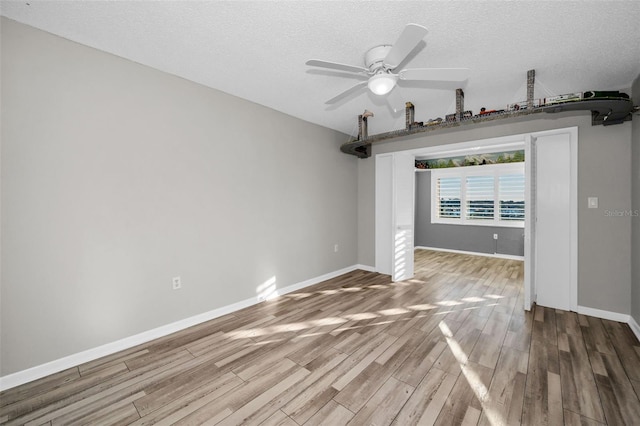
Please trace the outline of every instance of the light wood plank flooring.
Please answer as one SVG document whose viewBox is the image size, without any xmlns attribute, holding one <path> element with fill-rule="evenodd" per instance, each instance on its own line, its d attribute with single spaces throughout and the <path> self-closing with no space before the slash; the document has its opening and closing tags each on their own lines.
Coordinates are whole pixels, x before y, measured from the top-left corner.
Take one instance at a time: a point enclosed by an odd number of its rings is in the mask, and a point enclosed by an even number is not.
<svg viewBox="0 0 640 426">
<path fill-rule="evenodd" d="M 523 312 L 523 262 L 420 250 L 416 252 L 416 277 L 406 282 L 392 283 L 386 275 L 357 271 L 208 322 L 152 342 L 7 391 L 0 395 L 0 424 L 66 425 L 79 424 L 150 424 L 377 425 L 447 424 L 607 425 L 640 424 L 640 345 L 627 325 L 538 306 L 532 313 Z"/>
</svg>

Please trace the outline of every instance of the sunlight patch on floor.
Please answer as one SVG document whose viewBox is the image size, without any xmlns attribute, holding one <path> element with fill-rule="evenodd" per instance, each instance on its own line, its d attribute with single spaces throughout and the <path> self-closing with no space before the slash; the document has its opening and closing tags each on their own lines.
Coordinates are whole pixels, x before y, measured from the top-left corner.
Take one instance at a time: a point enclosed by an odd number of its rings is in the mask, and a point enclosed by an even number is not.
<svg viewBox="0 0 640 426">
<path fill-rule="evenodd" d="M 471 303 L 478 302 L 486 301 L 486 299 L 480 297 L 474 296 L 473 297 L 469 297 L 463 298 L 460 300 Z"/>
<path fill-rule="evenodd" d="M 418 305 L 413 305 L 406 307 L 409 309 L 417 311 L 424 311 L 433 309 L 437 309 L 438 307 L 434 305 L 428 304 L 420 304 Z"/>
<path fill-rule="evenodd" d="M 440 321 L 439 327 L 452 353 L 457 360 L 463 374 L 474 394 L 483 407 L 483 411 L 492 426 L 504 425 L 505 421 L 502 416 L 489 406 L 490 398 L 489 391 L 478 375 L 468 364 L 468 357 L 457 341 L 454 337 L 450 329 L 444 321 Z"/>
<path fill-rule="evenodd" d="M 411 312 L 411 311 L 401 308 L 390 308 L 392 309 L 388 309 L 377 311 L 382 315 L 387 316 L 400 315 L 405 314 Z"/>
<path fill-rule="evenodd" d="M 364 313 L 350 314 L 346 314 L 342 316 L 350 320 L 357 321 L 370 319 L 377 318 L 380 316 L 378 315 L 373 313 L 365 312 Z"/>
<path fill-rule="evenodd" d="M 463 303 L 458 301 L 452 300 L 443 300 L 445 301 L 436 302 L 436 304 L 443 306 L 453 306 L 462 305 Z"/>
</svg>

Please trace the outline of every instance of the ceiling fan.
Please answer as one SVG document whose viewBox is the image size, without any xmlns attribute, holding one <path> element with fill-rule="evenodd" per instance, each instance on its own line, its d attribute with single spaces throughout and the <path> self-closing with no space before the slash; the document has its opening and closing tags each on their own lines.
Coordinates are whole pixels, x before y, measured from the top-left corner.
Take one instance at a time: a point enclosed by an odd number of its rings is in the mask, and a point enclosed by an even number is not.
<svg viewBox="0 0 640 426">
<path fill-rule="evenodd" d="M 367 86 L 371 92 L 377 95 L 385 95 L 392 91 L 398 80 L 413 81 L 435 81 L 458 82 L 466 80 L 469 75 L 469 69 L 463 68 L 420 68 L 395 70 L 426 35 L 428 31 L 425 27 L 415 24 L 408 24 L 393 45 L 379 45 L 365 52 L 365 67 L 351 65 L 315 59 L 308 60 L 305 65 L 355 73 L 369 77 L 367 81 L 362 81 L 326 102 L 326 104 L 333 104 L 344 97 Z"/>
</svg>

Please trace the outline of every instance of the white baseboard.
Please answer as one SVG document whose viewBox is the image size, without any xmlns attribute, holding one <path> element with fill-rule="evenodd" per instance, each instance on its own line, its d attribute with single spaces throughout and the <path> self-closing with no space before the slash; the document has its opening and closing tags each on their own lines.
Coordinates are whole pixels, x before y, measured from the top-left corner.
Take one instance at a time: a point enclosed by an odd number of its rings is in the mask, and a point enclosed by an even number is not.
<svg viewBox="0 0 640 426">
<path fill-rule="evenodd" d="M 581 306 L 577 306 L 577 312 L 580 314 L 591 316 L 598 318 L 619 322 L 628 323 L 630 318 L 630 316 L 626 314 L 622 314 L 614 312 L 602 310 L 597 309 L 588 307 Z"/>
<path fill-rule="evenodd" d="M 68 356 L 21 371 L 0 377 L 0 392 L 47 376 L 136 346 L 170 334 L 262 302 L 257 296 L 181 320 L 113 342 Z M 276 290 L 275 296 L 282 295 L 331 279 L 352 271 L 359 269 L 367 271 L 374 271 L 371 267 L 363 265 L 354 265 L 335 271 Z"/>
<path fill-rule="evenodd" d="M 358 264 L 354 266 L 357 268 L 355 269 L 365 270 L 363 271 L 372 272 L 376 272 L 376 271 L 375 267 L 366 265 Z"/>
<path fill-rule="evenodd" d="M 629 316 L 629 320 L 628 324 L 638 340 L 639 342 L 640 340 L 640 326 L 632 316 Z"/>
<path fill-rule="evenodd" d="M 414 249 L 420 249 L 436 251 L 455 253 L 462 254 L 480 256 L 495 258 L 499 258 L 513 260 L 519 260 L 524 261 L 524 256 L 519 256 L 504 254 L 494 253 L 496 254 L 489 253 L 475 252 L 458 250 L 450 249 L 438 248 L 422 246 L 415 246 Z"/>
<path fill-rule="evenodd" d="M 335 271 L 298 283 L 276 290 L 269 298 L 270 299 L 316 284 L 339 276 L 359 269 L 367 271 L 368 266 L 360 265 L 358 264 Z"/>
<path fill-rule="evenodd" d="M 640 326 L 631 315 L 622 314 L 618 313 L 591 308 L 582 306 L 577 306 L 577 312 L 581 314 L 618 322 L 627 323 L 634 334 L 640 342 Z"/>
<path fill-rule="evenodd" d="M 21 371 L 0 377 L 0 392 L 79 365 L 116 353 L 187 328 L 236 311 L 252 305 L 258 303 L 257 297 L 245 300 L 159 327 L 122 339 L 52 361 Z"/>
</svg>

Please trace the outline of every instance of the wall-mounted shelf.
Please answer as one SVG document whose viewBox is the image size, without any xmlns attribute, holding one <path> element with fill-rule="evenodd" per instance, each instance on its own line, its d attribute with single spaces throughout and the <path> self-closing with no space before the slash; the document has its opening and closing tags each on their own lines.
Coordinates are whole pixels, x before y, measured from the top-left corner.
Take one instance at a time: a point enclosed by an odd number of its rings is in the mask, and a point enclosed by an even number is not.
<svg viewBox="0 0 640 426">
<path fill-rule="evenodd" d="M 341 152 L 354 155 L 360 158 L 367 158 L 371 156 L 371 144 L 410 135 L 433 132 L 444 129 L 465 126 L 493 121 L 533 115 L 541 113 L 555 113 L 567 111 L 583 111 L 590 110 L 592 114 L 592 125 L 608 125 L 619 124 L 625 121 L 631 120 L 631 115 L 634 110 L 633 102 L 629 99 L 621 98 L 609 98 L 605 99 L 588 99 L 511 111 L 503 111 L 490 114 L 474 116 L 453 121 L 444 121 L 438 124 L 431 124 L 412 126 L 402 129 L 369 136 L 367 135 L 348 141 L 341 146 Z"/>
<path fill-rule="evenodd" d="M 535 100 L 534 95 L 535 70 L 528 70 L 527 75 L 527 101 L 508 106 L 507 110 L 493 111 L 485 111 L 484 107 L 481 113 L 474 116 L 471 111 L 464 111 L 464 94 L 462 89 L 456 89 L 456 112 L 434 122 L 430 121 L 425 124 L 414 120 L 414 106 L 411 102 L 407 102 L 405 111 L 406 115 L 405 128 L 375 135 L 369 136 L 367 130 L 367 119 L 374 114 L 367 111 L 362 115 L 358 116 L 359 133 L 357 138 L 346 142 L 341 147 L 342 152 L 362 158 L 367 158 L 371 156 L 371 147 L 373 143 L 410 135 L 425 133 L 445 129 L 499 120 L 532 115 L 540 113 L 556 113 L 566 111 L 591 111 L 592 117 L 592 125 L 609 125 L 618 124 L 630 120 L 633 112 L 639 110 L 633 104 L 628 95 L 617 91 L 590 91 L 582 93 L 574 93 Z"/>
</svg>

